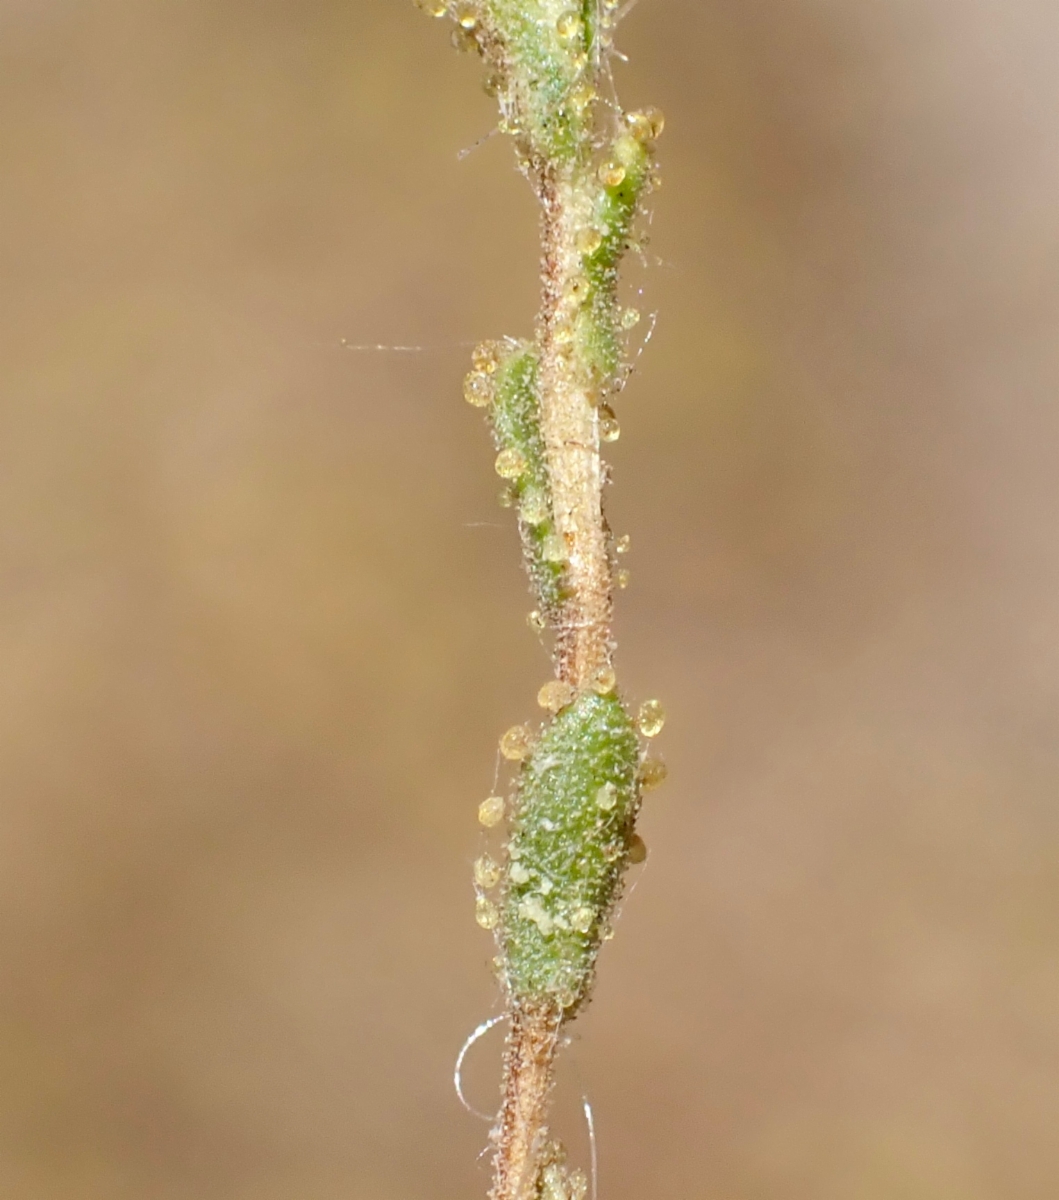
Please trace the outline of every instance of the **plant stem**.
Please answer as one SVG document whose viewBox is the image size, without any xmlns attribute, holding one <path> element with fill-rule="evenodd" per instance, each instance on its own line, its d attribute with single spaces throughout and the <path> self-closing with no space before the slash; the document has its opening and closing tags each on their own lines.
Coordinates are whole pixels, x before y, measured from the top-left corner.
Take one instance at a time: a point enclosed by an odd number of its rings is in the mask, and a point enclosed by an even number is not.
<svg viewBox="0 0 1059 1200">
<path fill-rule="evenodd" d="M 486 827 L 509 815 L 503 866 L 484 855 L 475 866 L 478 922 L 496 934 L 509 1020 L 501 1109 L 492 1135 L 496 1148 L 491 1200 L 584 1200 L 584 1174 L 566 1168 L 564 1152 L 546 1128 L 561 1029 L 589 999 L 600 945 L 607 936 L 626 865 L 643 857 L 634 826 L 643 791 L 661 781 L 665 768 L 642 751 L 635 724 L 617 690 L 612 627 L 614 572 L 602 497 L 607 475 L 600 444 L 618 437 L 618 424 L 608 401 L 624 383 L 623 334 L 639 316 L 617 305 L 618 269 L 644 196 L 654 185 L 652 148 L 663 127 L 658 110 L 627 113 L 598 99 L 599 88 L 610 79 L 608 65 L 617 0 L 417 0 L 430 14 L 453 19 L 455 44 L 478 52 L 489 66 L 488 90 L 498 97 L 502 130 L 513 135 L 520 165 L 542 207 L 542 302 L 533 343 L 509 339 L 479 345 L 463 391 L 469 403 L 488 409 L 497 448 L 496 470 L 508 482 L 506 500 L 517 507 L 525 562 L 537 598 L 539 626 L 554 633 L 554 676 L 537 698 L 552 715 L 539 732 L 517 725 L 501 738 L 501 754 L 520 765 L 513 798 L 493 797 L 478 809 Z M 650 701 L 652 718 L 639 732 L 651 737 L 662 728 L 661 707 Z M 499 886 L 499 904 L 486 894 Z"/>
</svg>

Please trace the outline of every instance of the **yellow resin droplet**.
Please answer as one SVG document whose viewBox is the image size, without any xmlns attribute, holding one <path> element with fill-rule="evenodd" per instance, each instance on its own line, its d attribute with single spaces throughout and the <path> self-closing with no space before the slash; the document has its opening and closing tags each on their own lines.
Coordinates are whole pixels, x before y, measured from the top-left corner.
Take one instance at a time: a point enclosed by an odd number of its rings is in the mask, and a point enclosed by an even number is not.
<svg viewBox="0 0 1059 1200">
<path fill-rule="evenodd" d="M 497 474 L 506 479 L 517 479 L 525 472 L 527 465 L 526 460 L 522 453 L 516 449 L 510 448 L 502 451 L 497 455 L 494 466 Z"/>
<path fill-rule="evenodd" d="M 661 109 L 652 106 L 644 109 L 642 115 L 650 122 L 652 133 L 652 138 L 656 139 L 661 136 L 665 126 L 665 116 Z"/>
<path fill-rule="evenodd" d="M 460 26 L 464 29 L 469 30 L 474 29 L 478 22 L 478 15 L 474 5 L 466 2 L 457 3 L 454 13 L 455 18 Z"/>
<path fill-rule="evenodd" d="M 544 684 L 539 690 L 537 698 L 539 705 L 553 713 L 557 713 L 571 704 L 576 696 L 576 689 L 571 685 L 563 680 L 553 679 Z"/>
<path fill-rule="evenodd" d="M 552 563 L 561 563 L 566 561 L 567 553 L 565 542 L 561 535 L 557 533 L 551 533 L 542 540 L 541 554 L 545 561 Z"/>
<path fill-rule="evenodd" d="M 501 867 L 488 855 L 483 855 L 476 860 L 473 866 L 473 875 L 475 883 L 482 888 L 489 889 L 495 886 L 501 880 Z"/>
<path fill-rule="evenodd" d="M 591 682 L 592 689 L 599 695 L 607 695 L 614 691 L 617 681 L 616 673 L 611 666 L 604 666 L 597 671 Z"/>
<path fill-rule="evenodd" d="M 642 791 L 650 791 L 662 785 L 668 776 L 668 770 L 665 763 L 659 759 L 653 758 L 647 758 L 642 761 L 638 773 L 638 780 Z"/>
<path fill-rule="evenodd" d="M 631 572 L 627 569 L 622 568 L 616 572 L 615 580 L 619 589 L 624 590 L 628 588 L 631 582 Z"/>
<path fill-rule="evenodd" d="M 591 928 L 595 915 L 592 909 L 588 907 L 581 907 L 574 910 L 570 918 L 570 924 L 575 931 L 582 933 L 587 933 Z"/>
<path fill-rule="evenodd" d="M 607 443 L 616 442 L 620 437 L 620 425 L 613 410 L 609 405 L 604 403 L 599 406 L 599 430 L 601 439 Z"/>
<path fill-rule="evenodd" d="M 428 15 L 435 18 L 440 18 L 446 15 L 447 7 L 443 0 L 415 0 L 415 5 Z"/>
<path fill-rule="evenodd" d="M 547 499 L 543 492 L 537 491 L 529 491 L 523 497 L 520 510 L 523 520 L 532 525 L 539 525 L 546 521 L 550 515 L 550 511 Z"/>
<path fill-rule="evenodd" d="M 495 372 L 499 364 L 500 359 L 499 346 L 495 341 L 485 341 L 476 346 L 472 354 L 472 362 L 476 371 L 489 375 Z"/>
<path fill-rule="evenodd" d="M 647 145 L 654 139 L 653 124 L 645 111 L 632 111 L 625 114 L 625 122 L 627 127 L 635 140 L 641 144 Z"/>
<path fill-rule="evenodd" d="M 627 860 L 631 865 L 636 865 L 644 862 L 648 855 L 647 847 L 642 838 L 638 835 L 633 835 L 627 855 Z"/>
<path fill-rule="evenodd" d="M 649 738 L 656 737 L 663 729 L 666 718 L 665 709 L 657 699 L 652 699 L 644 702 L 640 707 L 637 721 L 638 727 L 642 735 Z"/>
<path fill-rule="evenodd" d="M 578 251 L 585 256 L 592 256 L 603 244 L 603 234 L 593 226 L 579 231 L 575 239 Z"/>
<path fill-rule="evenodd" d="M 621 328 L 626 331 L 630 330 L 636 326 L 641 320 L 641 315 L 638 309 L 634 307 L 629 307 L 624 310 L 621 315 L 620 322 Z"/>
<path fill-rule="evenodd" d="M 570 39 L 577 35 L 581 29 L 581 21 L 575 12 L 565 12 L 556 20 L 556 31 L 563 40 Z"/>
<path fill-rule="evenodd" d="M 463 388 L 465 400 L 474 407 L 486 407 L 492 402 L 494 394 L 492 383 L 486 374 L 476 370 L 466 374 Z"/>
<path fill-rule="evenodd" d="M 541 613 L 537 610 L 532 610 L 527 616 L 527 623 L 530 628 L 537 632 L 543 631 L 546 626 L 545 620 Z"/>
<path fill-rule="evenodd" d="M 507 730 L 500 740 L 500 750 L 503 757 L 511 761 L 520 761 L 527 757 L 532 746 L 532 736 L 529 729 L 522 725 L 516 725 Z"/>
<path fill-rule="evenodd" d="M 617 789 L 613 783 L 608 782 L 601 786 L 597 792 L 595 797 L 597 806 L 603 811 L 608 812 L 613 810 L 617 803 Z"/>
<path fill-rule="evenodd" d="M 631 546 L 631 536 L 627 534 L 619 538 L 616 543 L 615 548 L 617 554 L 622 555 L 629 553 Z"/>
<path fill-rule="evenodd" d="M 612 161 L 607 161 L 600 165 L 597 174 L 601 183 L 608 188 L 616 188 L 624 181 L 626 173 L 625 168 L 619 163 Z"/>
<path fill-rule="evenodd" d="M 482 929 L 491 930 L 496 928 L 499 922 L 499 912 L 496 906 L 483 895 L 476 898 L 475 914 L 476 922 Z"/>
<path fill-rule="evenodd" d="M 471 52 L 477 48 L 477 43 L 473 35 L 466 28 L 458 27 L 452 30 L 450 37 L 451 43 L 456 50 L 460 52 Z"/>
<path fill-rule="evenodd" d="M 481 802 L 478 808 L 478 819 L 481 825 L 487 828 L 493 828 L 503 820 L 505 809 L 504 797 L 492 796 Z"/>
</svg>

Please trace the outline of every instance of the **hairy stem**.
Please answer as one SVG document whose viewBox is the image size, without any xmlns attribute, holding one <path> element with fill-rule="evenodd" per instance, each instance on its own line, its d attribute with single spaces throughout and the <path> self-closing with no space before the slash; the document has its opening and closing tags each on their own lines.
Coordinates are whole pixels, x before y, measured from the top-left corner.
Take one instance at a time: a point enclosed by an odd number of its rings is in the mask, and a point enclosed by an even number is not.
<svg viewBox="0 0 1059 1200">
<path fill-rule="evenodd" d="M 589 999 L 600 946 L 607 936 L 626 866 L 644 856 L 634 825 L 642 794 L 665 776 L 663 764 L 646 756 L 636 732 L 651 738 L 662 728 L 661 706 L 649 700 L 635 723 L 619 693 L 614 667 L 612 544 L 602 508 L 608 474 L 600 449 L 620 431 L 610 402 L 625 381 L 624 335 L 639 315 L 617 304 L 618 271 L 645 195 L 654 185 L 653 146 L 663 127 L 659 111 L 623 112 L 615 101 L 600 102 L 599 89 L 610 81 L 609 60 L 617 0 L 416 0 L 433 16 L 452 19 L 455 45 L 478 52 L 488 65 L 487 90 L 498 98 L 502 130 L 514 138 L 519 164 L 542 206 L 542 302 L 533 342 L 508 339 L 479 345 L 463 391 L 470 404 L 487 409 L 497 450 L 496 471 L 507 483 L 502 502 L 517 509 L 524 560 L 537 601 L 534 622 L 554 635 L 554 678 L 542 687 L 537 700 L 551 715 L 540 730 L 517 725 L 500 739 L 503 757 L 520 764 L 512 795 L 490 797 L 478 810 L 487 828 L 509 818 L 502 865 L 485 854 L 475 865 L 478 922 L 495 933 L 510 1022 L 500 1112 L 492 1135 L 496 1146 L 492 1200 L 583 1200 L 586 1180 L 566 1167 L 564 1150 L 548 1133 L 547 1118 L 561 1030 Z"/>
</svg>

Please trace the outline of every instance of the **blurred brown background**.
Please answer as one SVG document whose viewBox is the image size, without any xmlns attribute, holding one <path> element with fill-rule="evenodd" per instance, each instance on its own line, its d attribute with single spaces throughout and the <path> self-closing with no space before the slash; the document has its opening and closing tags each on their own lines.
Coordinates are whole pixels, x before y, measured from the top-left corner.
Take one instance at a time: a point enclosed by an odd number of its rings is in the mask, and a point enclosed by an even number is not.
<svg viewBox="0 0 1059 1200">
<path fill-rule="evenodd" d="M 0 1195 L 17 1200 L 446 1200 L 485 1195 L 485 1126 L 458 1109 L 449 1078 L 460 1042 L 495 1006 L 489 939 L 473 923 L 469 872 L 499 731 L 530 714 L 548 662 L 522 620 L 529 603 L 480 418 L 459 396 L 474 339 L 529 331 L 536 300 L 535 209 L 501 138 L 456 159 L 494 124 L 477 66 L 404 0 L 0 0 Z M 651 797 L 642 827 L 653 852 L 603 959 L 599 992 L 567 1061 L 558 1122 L 583 1162 L 580 1091 L 595 1103 L 604 1200 L 1053 1200 L 1059 1193 L 1059 408 L 1059 91 L 1055 0 L 644 0 L 622 28 L 621 96 L 667 111 L 650 266 L 628 274 L 660 321 L 622 403 L 610 516 L 632 538 L 633 587 L 620 598 L 621 668 L 630 695 L 665 700 L 671 783 Z M 498 1041 L 474 1052 L 466 1086 L 481 1108 L 495 1100 Z M 348 350 L 342 342 L 423 346 L 418 352 Z"/>
</svg>

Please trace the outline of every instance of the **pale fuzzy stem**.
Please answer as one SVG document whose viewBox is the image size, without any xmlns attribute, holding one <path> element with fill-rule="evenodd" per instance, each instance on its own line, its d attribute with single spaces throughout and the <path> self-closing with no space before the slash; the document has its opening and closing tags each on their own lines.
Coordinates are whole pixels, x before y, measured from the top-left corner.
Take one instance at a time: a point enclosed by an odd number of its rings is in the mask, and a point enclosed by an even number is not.
<svg viewBox="0 0 1059 1200">
<path fill-rule="evenodd" d="M 568 282 L 582 276 L 581 256 L 576 244 L 577 233 L 589 223 L 585 188 L 579 187 L 576 171 L 545 179 L 541 192 L 543 209 L 542 304 L 538 334 L 541 353 L 539 396 L 541 430 L 545 446 L 556 525 L 565 542 L 568 556 L 566 582 L 569 592 L 557 627 L 556 662 L 558 675 L 579 689 L 589 686 L 602 667 L 611 664 L 612 582 L 602 501 L 603 469 L 600 453 L 598 410 L 601 390 L 578 367 L 573 346 L 557 341 L 556 334 Z"/>
<path fill-rule="evenodd" d="M 489 1200 L 530 1200 L 537 1195 L 540 1161 L 550 1139 L 546 1123 L 554 1081 L 554 1060 L 558 1045 L 561 1016 L 555 1009 L 516 1007 L 512 1008 L 505 1060 L 505 1086 L 502 1106 L 493 1136 L 498 1146 L 494 1160 L 494 1181 Z"/>
</svg>

